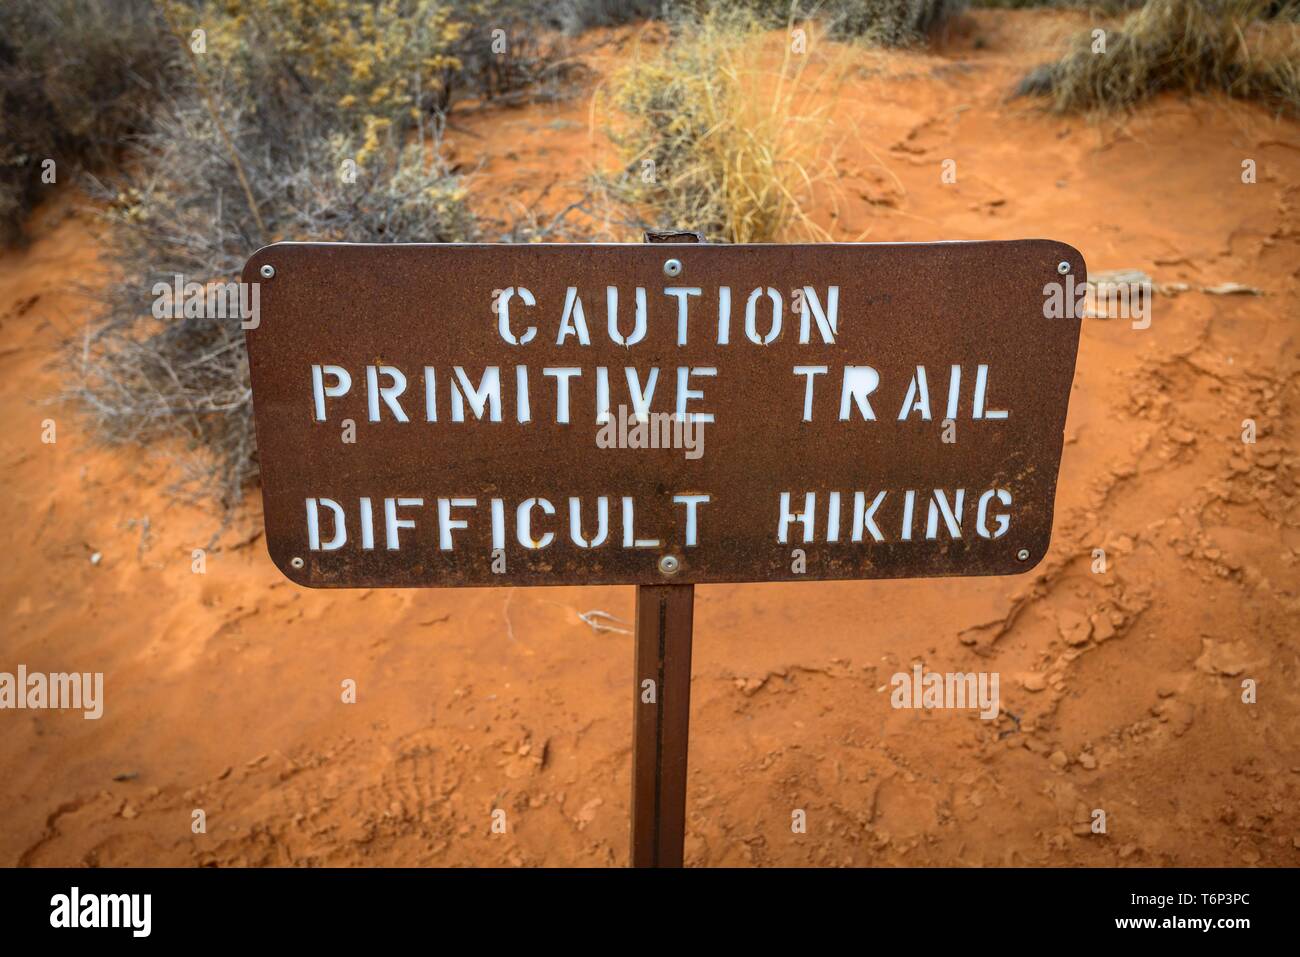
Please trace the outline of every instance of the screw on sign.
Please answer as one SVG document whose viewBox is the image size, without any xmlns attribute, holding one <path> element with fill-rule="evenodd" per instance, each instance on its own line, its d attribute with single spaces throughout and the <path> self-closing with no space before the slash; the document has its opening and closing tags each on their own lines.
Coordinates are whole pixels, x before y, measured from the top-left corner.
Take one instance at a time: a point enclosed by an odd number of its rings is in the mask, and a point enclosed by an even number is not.
<svg viewBox="0 0 1300 957">
<path fill-rule="evenodd" d="M 260 249 L 245 266 L 244 279 L 265 278 L 260 326 L 246 330 L 270 557 L 289 579 L 308 587 L 432 587 L 619 583 L 637 585 L 631 862 L 639 867 L 680 865 L 684 829 L 693 589 L 699 583 L 1001 575 L 1026 572 L 1046 555 L 1082 312 L 1045 308 L 1068 274 L 1087 276 L 1082 256 L 1069 245 L 1045 240 L 916 244 L 706 245 L 692 232 L 648 235 L 651 245 L 277 244 Z"/>
</svg>

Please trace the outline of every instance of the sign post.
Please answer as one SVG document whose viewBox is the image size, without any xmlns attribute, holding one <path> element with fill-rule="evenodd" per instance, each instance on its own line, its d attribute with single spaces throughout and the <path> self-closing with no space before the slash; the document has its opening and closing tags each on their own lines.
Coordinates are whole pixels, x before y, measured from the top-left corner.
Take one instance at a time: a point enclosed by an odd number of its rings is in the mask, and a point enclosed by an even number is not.
<svg viewBox="0 0 1300 957">
<path fill-rule="evenodd" d="M 635 621 L 635 670 L 636 680 L 633 729 L 631 860 L 634 867 L 680 867 L 683 861 L 689 722 L 694 586 L 689 584 L 637 585 Z"/>
<path fill-rule="evenodd" d="M 681 867 L 683 860 L 688 753 L 694 586 L 690 584 L 637 585 L 635 620 L 633 750 L 631 813 L 631 862 L 633 867 Z M 645 234 L 648 243 L 703 242 L 698 232 L 652 232 Z"/>
<path fill-rule="evenodd" d="M 243 281 L 260 283 L 260 323 L 246 330 L 269 556 L 287 578 L 305 587 L 454 587 L 636 584 L 631 856 L 634 867 L 680 866 L 683 862 L 694 586 L 704 583 L 910 578 L 1018 574 L 1032 569 L 1047 552 L 1088 273 L 1077 249 L 1049 240 L 909 244 L 711 245 L 693 233 L 652 233 L 645 244 L 273 244 L 246 263 Z"/>
</svg>

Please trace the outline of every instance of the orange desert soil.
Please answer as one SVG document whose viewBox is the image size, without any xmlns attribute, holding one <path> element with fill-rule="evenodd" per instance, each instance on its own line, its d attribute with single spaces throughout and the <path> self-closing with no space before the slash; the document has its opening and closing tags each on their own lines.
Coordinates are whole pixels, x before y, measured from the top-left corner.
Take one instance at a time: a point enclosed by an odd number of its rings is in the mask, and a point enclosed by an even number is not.
<svg viewBox="0 0 1300 957">
<path fill-rule="evenodd" d="M 1118 319 L 1085 321 L 1067 430 L 1052 552 L 1032 574 L 1015 578 L 698 587 L 686 855 L 688 865 L 1295 865 L 1300 863 L 1300 695 L 1298 691 L 1297 332 L 1300 313 L 1300 127 L 1259 107 L 1214 97 L 1164 97 L 1121 122 L 1052 117 L 1006 91 L 1084 15 L 987 11 L 967 18 L 943 46 L 927 51 L 857 52 L 827 136 L 839 136 L 840 203 L 813 213 L 835 238 L 880 241 L 1052 237 L 1078 246 L 1093 271 L 1134 267 L 1187 291 L 1157 297 L 1148 330 Z M 340 592 L 302 590 L 283 580 L 264 553 L 256 491 L 194 575 L 191 551 L 209 545 L 216 519 L 164 493 L 175 466 L 162 450 L 103 449 L 59 395 L 58 344 L 82 330 L 91 307 L 72 286 L 97 280 L 101 241 L 72 193 L 61 192 L 37 213 L 31 247 L 0 252 L 0 455 L 5 483 L 0 505 L 0 671 L 104 671 L 105 716 L 94 722 L 73 711 L 0 711 L 0 865 L 621 865 L 627 863 L 633 642 L 625 631 L 595 631 L 578 616 L 599 608 L 629 626 L 631 587 Z M 547 215 L 571 201 L 604 148 L 589 127 L 590 93 L 563 102 L 463 114 L 448 139 L 457 162 L 475 172 L 476 203 L 526 206 L 549 184 Z M 999 671 L 1004 715 L 991 722 L 971 712 L 892 710 L 888 679 L 918 662 L 933 671 Z M 1229 281 L 1259 288 L 1263 295 L 1211 295 L 1201 290 Z M 943 159 L 957 159 L 958 183 L 940 183 Z M 507 810 L 508 833 L 491 833 L 494 808 Z M 340 682 L 355 679 L 358 702 L 341 703 Z M 39 441 L 44 419 L 57 420 L 57 443 Z M 791 833 L 792 810 L 806 810 L 807 834 Z M 1106 834 L 1091 833 L 1092 809 L 1106 811 Z M 1258 183 L 1240 181 L 1245 158 L 1257 162 Z M 1258 442 L 1242 443 L 1242 420 L 1257 422 Z M 1242 702 L 1243 680 L 1257 681 L 1258 703 Z M 1092 572 L 1093 549 L 1106 549 L 1106 573 Z M 207 833 L 191 832 L 193 810 L 205 810 Z"/>
</svg>

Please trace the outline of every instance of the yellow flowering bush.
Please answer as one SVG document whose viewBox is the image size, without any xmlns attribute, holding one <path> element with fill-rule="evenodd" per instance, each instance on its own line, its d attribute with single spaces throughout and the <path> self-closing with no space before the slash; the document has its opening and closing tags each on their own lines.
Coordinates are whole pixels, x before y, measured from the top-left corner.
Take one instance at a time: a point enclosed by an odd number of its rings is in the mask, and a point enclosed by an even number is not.
<svg viewBox="0 0 1300 957">
<path fill-rule="evenodd" d="M 361 166 L 374 157 L 386 132 L 415 124 L 421 111 L 445 107 L 451 80 L 464 66 L 456 51 L 471 31 L 463 9 L 442 0 L 213 0 L 191 9 L 172 1 L 169 5 L 183 43 L 192 43 L 195 29 L 204 31 L 204 53 L 194 60 L 212 82 L 227 81 L 246 87 L 251 107 L 255 109 L 269 97 L 279 98 L 296 110 L 306 106 L 335 116 L 361 143 L 356 159 Z"/>
</svg>

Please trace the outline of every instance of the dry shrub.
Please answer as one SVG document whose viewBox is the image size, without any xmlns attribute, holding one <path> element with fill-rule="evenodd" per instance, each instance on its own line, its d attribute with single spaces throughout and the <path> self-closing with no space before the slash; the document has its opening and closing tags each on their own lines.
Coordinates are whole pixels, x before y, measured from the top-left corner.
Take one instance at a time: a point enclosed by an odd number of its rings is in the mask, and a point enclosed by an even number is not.
<svg viewBox="0 0 1300 957">
<path fill-rule="evenodd" d="M 109 212 L 112 224 L 111 255 L 120 277 L 104 292 L 105 313 L 73 348 L 74 381 L 70 390 L 90 415 L 97 435 L 111 443 L 138 443 L 177 437 L 199 458 L 188 458 L 187 491 L 231 505 L 240 499 L 244 485 L 257 475 L 244 337 L 238 317 L 153 318 L 156 283 L 171 285 L 174 276 L 201 283 L 234 281 L 263 234 L 242 198 L 241 183 L 205 109 L 189 101 L 168 112 L 134 158 L 150 171 L 117 193 Z M 457 242 L 478 239 L 477 225 L 465 207 L 462 185 L 416 144 L 384 157 L 393 166 L 364 173 L 352 184 L 339 176 L 341 159 L 351 152 L 348 145 L 320 135 L 273 146 L 239 117 L 228 117 L 266 228 L 266 239 Z"/>
<path fill-rule="evenodd" d="M 271 65 L 273 74 L 292 78 L 297 101 L 304 96 L 364 117 L 370 142 L 378 131 L 410 121 L 416 111 L 447 112 L 458 97 L 490 99 L 555 96 L 557 89 L 582 71 L 562 37 L 537 29 L 547 7 L 546 0 L 233 0 L 224 0 L 222 7 L 234 15 L 215 19 L 233 31 L 256 73 Z M 214 20 L 214 6 L 210 2 L 201 13 L 203 22 Z"/>
<path fill-rule="evenodd" d="M 464 242 L 478 237 L 478 225 L 466 207 L 464 185 L 444 168 L 428 141 L 438 132 L 417 112 L 415 143 L 407 140 L 400 112 L 388 114 L 389 123 L 373 123 L 386 101 L 369 97 L 355 108 L 341 101 L 317 74 L 299 74 L 310 89 L 294 98 L 295 79 L 266 47 L 249 42 L 245 24 L 210 21 L 210 54 L 157 110 L 154 127 L 128 154 L 125 174 L 98 187 L 108 204 L 108 250 L 117 277 L 104 294 L 104 312 L 72 350 L 72 394 L 88 412 L 100 437 L 109 442 L 141 442 L 178 437 L 192 452 L 184 490 L 232 506 L 257 472 L 247 367 L 240 317 L 157 318 L 152 310 L 160 284 L 171 285 L 174 275 L 200 284 L 236 281 L 250 253 L 275 240 Z"/>
<path fill-rule="evenodd" d="M 356 159 L 363 167 L 382 139 L 411 125 L 422 115 L 445 109 L 462 62 L 456 52 L 472 28 L 442 0 L 207 0 L 194 8 L 173 0 L 162 0 L 172 29 L 187 42 L 196 28 L 205 32 L 205 50 L 190 59 L 208 83 L 229 77 L 228 91 L 237 92 L 256 125 L 270 129 L 291 126 L 305 110 L 316 122 L 333 124 L 360 141 Z"/>
<path fill-rule="evenodd" d="M 269 64 L 273 73 L 293 79 L 293 96 L 363 114 L 372 130 L 409 119 L 414 110 L 447 111 L 457 95 L 488 96 L 553 78 L 556 59 L 563 58 L 563 46 L 540 36 L 535 24 L 542 0 L 226 0 L 203 3 L 190 18 L 198 26 L 216 25 L 218 49 L 239 49 L 243 68 L 263 74 Z M 184 8 L 174 0 L 167 0 L 176 17 L 184 19 Z"/>
<path fill-rule="evenodd" d="M 288 123 L 304 108 L 357 135 L 357 158 L 363 165 L 389 130 L 400 133 L 426 115 L 447 112 L 456 97 L 514 101 L 562 96 L 583 70 L 561 36 L 536 29 L 552 8 L 545 0 L 195 0 L 1 0 L 0 5 L 0 243 L 19 238 L 23 220 L 43 191 L 44 160 L 55 160 L 58 183 L 73 179 L 74 168 L 110 166 L 129 137 L 147 128 L 155 104 L 188 87 L 191 77 L 186 55 L 172 33 L 195 45 L 194 31 L 202 30 L 201 52 L 193 59 L 207 75 L 233 76 L 244 89 L 258 92 L 247 106 L 261 126 L 271 129 Z M 494 47 L 497 29 L 509 36 L 503 52 Z M 610 1 L 611 14 L 626 5 Z"/>
<path fill-rule="evenodd" d="M 776 57 L 764 50 L 766 33 L 760 19 L 733 9 L 675 22 L 668 45 L 653 53 L 638 46 L 631 64 L 614 76 L 606 99 L 617 114 L 609 130 L 622 158 L 622 173 L 597 177 L 597 185 L 634 228 L 697 230 L 714 242 L 770 242 L 792 233 L 813 238 L 826 238 L 801 209 L 814 184 L 830 178 L 830 160 L 819 153 L 830 103 L 817 107 L 816 84 L 805 75 L 812 56 L 793 54 L 784 35 L 778 36 L 782 52 L 775 70 L 763 65 Z M 820 77 L 834 77 L 835 71 L 827 68 Z"/>
<path fill-rule="evenodd" d="M 890 46 L 903 46 L 919 42 L 941 30 L 948 22 L 966 9 L 968 0 L 845 0 L 828 3 L 827 17 L 832 36 L 862 38 L 870 42 Z"/>
<path fill-rule="evenodd" d="M 1117 30 L 1107 32 L 1105 53 L 1095 52 L 1092 32 L 1081 36 L 1061 61 L 1037 68 L 1022 80 L 1017 93 L 1050 96 L 1052 108 L 1058 112 L 1125 109 L 1165 91 L 1188 92 L 1221 91 L 1235 97 L 1258 99 L 1292 112 L 1300 112 L 1300 30 L 1294 23 L 1294 6 L 1255 0 L 1149 0 L 1143 8 L 1128 16 Z M 1269 15 L 1278 22 L 1266 26 L 1260 19 Z"/>
<path fill-rule="evenodd" d="M 921 42 L 939 30 L 952 18 L 967 8 L 967 0 L 723 0 L 731 6 L 747 11 L 769 26 L 781 26 L 790 21 L 816 19 L 825 24 L 830 36 L 839 39 L 858 39 L 885 46 L 905 46 Z M 695 0 L 696 9 L 706 9 L 715 5 L 716 0 Z"/>
<path fill-rule="evenodd" d="M 790 21 L 816 19 L 824 23 L 832 36 L 839 38 L 860 38 L 887 45 L 905 45 L 923 40 L 967 6 L 967 0 L 512 0 L 517 3 L 531 4 L 533 16 L 539 21 L 571 35 L 595 27 L 608 27 L 642 20 L 669 18 L 684 15 L 704 16 L 712 11 L 727 10 L 745 13 L 767 26 L 779 27 Z"/>
<path fill-rule="evenodd" d="M 0 243 L 21 238 L 23 220 L 48 184 L 42 180 L 45 160 L 53 160 L 56 182 L 66 182 L 79 165 L 101 166 L 112 160 L 122 141 L 145 124 L 148 108 L 175 62 L 174 45 L 168 42 L 156 9 L 149 0 L 3 0 L 0 4 Z"/>
<path fill-rule="evenodd" d="M 257 471 L 247 363 L 239 315 L 161 317 L 153 311 L 157 297 L 175 278 L 202 285 L 236 282 L 246 259 L 260 246 L 277 240 L 462 242 L 482 238 L 485 227 L 469 211 L 464 183 L 442 165 L 437 147 L 445 114 L 457 91 L 484 98 L 564 76 L 567 68 L 548 43 L 523 27 L 534 0 L 290 0 L 160 0 L 176 65 L 167 88 L 158 92 L 152 124 L 125 156 L 124 173 L 93 184 L 107 205 L 108 256 L 117 277 L 103 294 L 104 310 L 71 350 L 71 394 L 87 411 L 100 438 L 113 444 L 176 440 L 187 449 L 179 492 L 233 506 Z M 500 224 L 501 239 L 531 241 L 565 235 L 564 217 Z M 491 51 L 494 30 L 506 31 L 509 47 L 501 55 Z"/>
<path fill-rule="evenodd" d="M 597 13 L 558 6 L 551 0 L 474 0 L 457 4 L 458 15 L 466 23 L 466 32 L 454 49 L 460 65 L 456 73 L 447 77 L 447 109 L 457 94 L 497 105 L 554 100 L 572 95 L 578 83 L 589 75 L 578 50 L 564 33 L 575 33 L 593 24 L 580 22 L 583 15 Z M 612 22 L 624 22 L 615 15 Z"/>
<path fill-rule="evenodd" d="M 239 319 L 202 317 L 156 320 L 149 314 L 157 282 L 170 286 L 174 275 L 202 283 L 233 280 L 255 242 L 244 245 L 243 235 L 255 232 L 251 223 L 223 210 L 219 196 L 203 197 L 214 205 L 206 211 L 190 190 L 173 191 L 170 183 L 135 197 L 115 210 L 119 237 L 131 237 L 114 254 L 125 275 L 106 292 L 107 317 L 91 326 L 71 354 L 75 378 L 69 392 L 88 412 L 98 436 L 111 444 L 178 438 L 199 457 L 199 468 L 186 471 L 184 486 L 197 497 L 234 505 L 257 472 L 244 341 Z M 334 186 L 334 170 L 300 168 L 275 180 L 285 191 L 284 199 L 263 209 L 270 226 L 293 238 L 372 242 L 403 238 L 437 241 L 465 241 L 476 237 L 471 222 L 447 176 L 420 169 L 421 157 L 411 155 L 406 169 L 357 194 Z M 221 176 L 221 160 L 214 155 L 205 161 L 183 163 L 181 171 L 209 165 Z M 218 275 L 211 263 L 225 260 L 230 272 Z M 227 174 L 224 188 L 238 190 Z"/>
<path fill-rule="evenodd" d="M 184 456 L 186 490 L 233 505 L 256 470 L 247 365 L 239 316 L 161 318 L 153 312 L 157 293 L 177 276 L 200 285 L 235 282 L 248 256 L 263 244 L 282 239 L 360 241 L 467 241 L 481 237 L 485 227 L 469 211 L 463 182 L 441 164 L 436 147 L 446 112 L 457 97 L 551 96 L 579 71 L 560 36 L 543 32 L 545 0 L 0 0 L 0 227 L 19 223 L 40 189 L 41 159 L 56 158 L 61 183 L 68 157 L 106 165 L 121 158 L 121 171 L 88 177 L 91 188 L 106 204 L 106 255 L 116 278 L 99 295 L 104 307 L 72 349 L 70 393 L 86 409 L 100 438 L 111 443 L 179 439 L 194 455 Z M 562 216 L 492 225 L 495 238 L 532 241 L 574 234 Z"/>
<path fill-rule="evenodd" d="M 1145 0 L 971 0 L 971 6 L 975 8 L 1010 9 L 1050 8 L 1055 9 L 1086 9 L 1108 14 L 1114 14 L 1140 7 Z"/>
<path fill-rule="evenodd" d="M 549 0 L 539 11 L 547 24 L 568 34 L 575 34 L 594 27 L 609 27 L 662 16 L 668 0 Z"/>
</svg>

